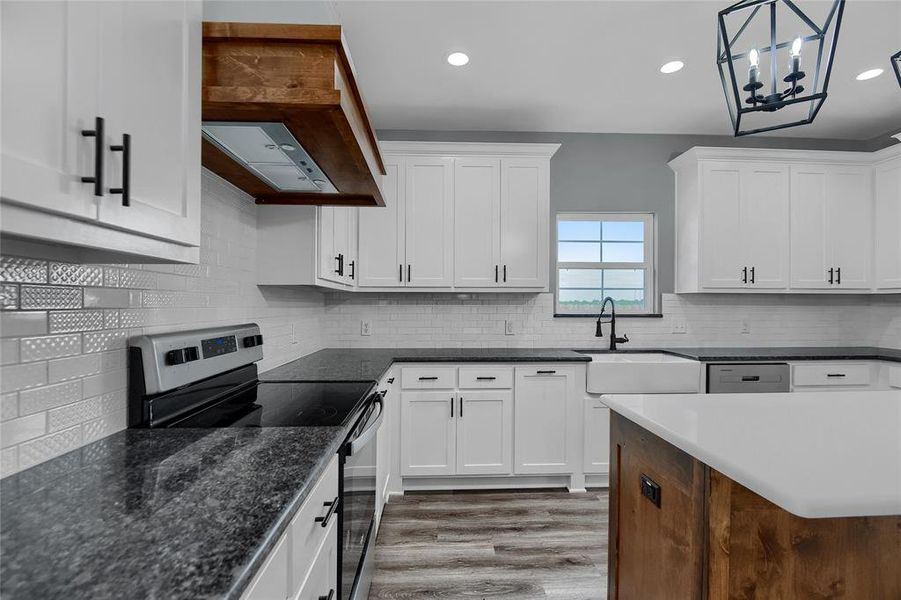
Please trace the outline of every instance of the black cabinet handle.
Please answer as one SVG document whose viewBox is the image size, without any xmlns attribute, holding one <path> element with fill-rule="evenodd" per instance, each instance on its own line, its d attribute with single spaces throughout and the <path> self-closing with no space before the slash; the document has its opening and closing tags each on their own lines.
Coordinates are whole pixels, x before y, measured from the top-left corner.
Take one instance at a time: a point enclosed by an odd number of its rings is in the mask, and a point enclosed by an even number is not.
<svg viewBox="0 0 901 600">
<path fill-rule="evenodd" d="M 462 395 L 459 399 L 460 403 L 459 410 L 459 414 L 460 418 L 463 418 L 464 414 L 463 407 L 463 399 Z"/>
<path fill-rule="evenodd" d="M 454 416 L 454 397 L 452 396 L 450 400 L 450 415 L 452 419 Z"/>
<path fill-rule="evenodd" d="M 95 117 L 95 126 L 93 130 L 82 130 L 82 137 L 95 137 L 94 168 L 94 175 L 80 177 L 83 183 L 94 183 L 94 196 L 103 197 L 103 165 L 104 121 L 103 117 Z"/>
<path fill-rule="evenodd" d="M 499 266 L 497 265 L 495 265 L 495 282 L 498 283 L 499 281 Z"/>
<path fill-rule="evenodd" d="M 760 381 L 760 376 L 742 376 L 741 379 L 742 382 L 756 382 Z"/>
<path fill-rule="evenodd" d="M 833 273 L 834 275 L 834 269 L 830 268 L 828 271 L 829 278 L 828 281 L 829 285 L 834 283 L 834 278 Z"/>
<path fill-rule="evenodd" d="M 322 595 L 318 597 L 318 600 L 331 600 L 333 599 L 335 590 L 334 589 L 330 589 L 328 594 L 326 595 Z"/>
<path fill-rule="evenodd" d="M 745 267 L 742 270 L 742 283 L 747 283 L 748 281 L 748 269 L 749 268 Z"/>
<path fill-rule="evenodd" d="M 350 275 L 350 279 L 355 279 L 355 261 L 351 261 L 349 264 L 351 270 Z"/>
<path fill-rule="evenodd" d="M 539 370 L 535 372 L 538 374 L 556 374 L 556 370 Z"/>
<path fill-rule="evenodd" d="M 334 258 L 337 262 L 337 268 L 334 272 L 340 276 L 343 276 L 344 272 L 344 255 L 340 253 Z"/>
<path fill-rule="evenodd" d="M 114 152 L 122 152 L 122 182 L 120 188 L 110 188 L 110 194 L 122 194 L 122 205 L 127 207 L 130 206 L 130 173 L 131 135 L 126 133 L 122 137 L 122 143 L 119 145 L 111 145 L 110 150 Z"/>
<path fill-rule="evenodd" d="M 750 270 L 750 283 L 754 284 L 755 282 L 755 273 L 756 267 L 751 267 Z"/>
<path fill-rule="evenodd" d="M 841 268 L 839 267 L 837 268 L 836 269 L 836 284 L 841 284 Z"/>
<path fill-rule="evenodd" d="M 399 282 L 403 283 L 403 265 L 401 264 L 399 264 Z"/>
<path fill-rule="evenodd" d="M 496 380 L 496 376 L 479 376 L 475 378 L 478 381 L 491 381 Z"/>
<path fill-rule="evenodd" d="M 320 523 L 322 528 L 326 528 L 332 516 L 336 513 L 339 503 L 338 496 L 333 501 L 329 502 L 325 502 L 324 505 L 328 507 L 328 510 L 324 516 L 315 517 L 314 522 Z"/>
<path fill-rule="evenodd" d="M 411 266 L 409 263 L 407 266 L 407 282 L 409 283 L 411 280 Z"/>
<path fill-rule="evenodd" d="M 396 378 L 392 377 L 387 380 L 388 385 L 389 384 L 393 384 Z"/>
<path fill-rule="evenodd" d="M 505 264 L 503 267 L 503 282 L 506 282 L 507 280 L 507 267 Z"/>
<path fill-rule="evenodd" d="M 846 374 L 842 373 L 827 373 L 827 377 L 830 378 L 842 378 L 846 376 Z"/>
<path fill-rule="evenodd" d="M 422 376 L 417 379 L 420 381 L 433 381 L 438 380 L 438 376 Z"/>
</svg>

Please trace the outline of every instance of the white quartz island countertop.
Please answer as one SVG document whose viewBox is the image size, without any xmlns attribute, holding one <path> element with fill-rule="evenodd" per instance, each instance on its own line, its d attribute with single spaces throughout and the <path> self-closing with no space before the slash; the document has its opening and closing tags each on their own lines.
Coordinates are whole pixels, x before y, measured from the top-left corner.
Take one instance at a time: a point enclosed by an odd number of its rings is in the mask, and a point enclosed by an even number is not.
<svg viewBox="0 0 901 600">
<path fill-rule="evenodd" d="M 895 391 L 870 391 L 737 394 L 657 394 L 605 395 L 602 400 L 615 412 L 632 421 L 785 510 L 804 518 L 901 515 L 901 390 Z"/>
</svg>

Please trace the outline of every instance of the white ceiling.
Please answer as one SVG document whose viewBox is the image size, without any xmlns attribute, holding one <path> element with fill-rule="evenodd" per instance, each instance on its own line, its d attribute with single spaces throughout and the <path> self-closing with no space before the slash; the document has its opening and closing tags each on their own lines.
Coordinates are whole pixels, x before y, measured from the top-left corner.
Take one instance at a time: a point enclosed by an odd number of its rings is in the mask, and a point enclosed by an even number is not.
<svg viewBox="0 0 901 600">
<path fill-rule="evenodd" d="M 343 25 L 371 117 L 377 129 L 731 134 L 731 126 L 715 62 L 717 12 L 735 0 L 683 1 L 464 1 L 337 0 L 333 2 L 257 2 L 244 20 L 314 22 L 338 21 Z M 901 0 L 847 0 L 828 97 L 813 125 L 779 131 L 780 136 L 868 139 L 891 130 L 901 130 L 901 89 L 892 72 L 888 57 L 901 48 Z M 445 63 L 448 52 L 467 51 L 472 61 L 459 69 Z M 685 69 L 673 75 L 662 75 L 657 69 L 672 58 L 685 61 Z M 853 79 L 860 71 L 878 66 L 887 70 L 881 77 L 861 83 Z M 822 0 L 794 0 L 802 10 L 818 10 L 828 5 Z M 204 18 L 210 18 L 210 5 L 220 3 L 207 0 Z M 233 10 L 242 3 L 226 2 Z"/>
</svg>

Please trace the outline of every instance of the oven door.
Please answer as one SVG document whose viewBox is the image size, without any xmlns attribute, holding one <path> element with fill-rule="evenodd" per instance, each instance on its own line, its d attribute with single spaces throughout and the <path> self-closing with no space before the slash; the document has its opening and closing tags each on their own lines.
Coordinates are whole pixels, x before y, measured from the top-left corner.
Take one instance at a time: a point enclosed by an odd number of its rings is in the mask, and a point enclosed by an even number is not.
<svg viewBox="0 0 901 600">
<path fill-rule="evenodd" d="M 383 392 L 372 395 L 366 404 L 362 415 L 341 450 L 341 547 L 340 562 L 341 600 L 367 597 L 371 579 L 372 556 L 367 551 L 371 542 L 370 537 L 373 526 L 376 501 L 376 435 L 384 417 Z"/>
</svg>

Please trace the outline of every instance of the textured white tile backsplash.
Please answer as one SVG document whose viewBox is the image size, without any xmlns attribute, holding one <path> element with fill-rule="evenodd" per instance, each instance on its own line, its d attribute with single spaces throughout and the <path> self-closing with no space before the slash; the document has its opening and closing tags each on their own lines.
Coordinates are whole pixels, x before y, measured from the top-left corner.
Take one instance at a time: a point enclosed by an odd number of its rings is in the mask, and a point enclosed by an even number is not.
<svg viewBox="0 0 901 600">
<path fill-rule="evenodd" d="M 0 474 L 8 475 L 124 428 L 126 405 L 126 338 L 141 333 L 251 321 L 259 323 L 266 340 L 264 370 L 317 350 L 323 346 L 321 323 L 324 312 L 323 295 L 309 290 L 262 290 L 255 285 L 256 211 L 252 199 L 207 173 L 203 181 L 201 265 L 82 265 L 5 256 L 0 259 L 0 337 Z"/>
</svg>

